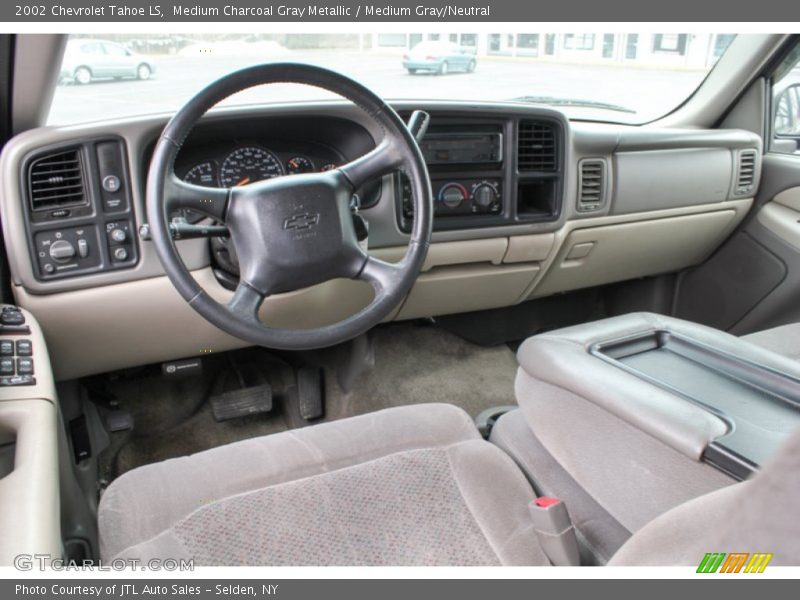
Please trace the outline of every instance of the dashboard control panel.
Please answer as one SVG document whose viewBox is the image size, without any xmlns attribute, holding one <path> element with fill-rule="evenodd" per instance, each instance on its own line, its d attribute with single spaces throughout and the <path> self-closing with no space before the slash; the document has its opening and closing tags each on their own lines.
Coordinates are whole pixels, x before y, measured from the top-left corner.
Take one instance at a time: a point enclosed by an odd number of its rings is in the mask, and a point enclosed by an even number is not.
<svg viewBox="0 0 800 600">
<path fill-rule="evenodd" d="M 454 179 L 432 181 L 432 186 L 434 201 L 434 217 L 478 215 L 496 215 L 501 213 L 503 209 L 502 184 L 501 180 L 497 178 L 488 178 L 484 179 Z M 413 216 L 413 206 L 410 182 L 404 177 L 401 184 L 402 188 L 402 212 L 404 220 L 410 220 Z"/>
<path fill-rule="evenodd" d="M 121 139 L 100 139 L 39 151 L 25 161 L 23 179 L 27 185 L 26 204 L 27 227 L 36 278 L 43 281 L 130 267 L 138 262 L 137 239 L 133 234 L 134 226 L 130 179 L 126 165 L 125 147 Z"/>
<path fill-rule="evenodd" d="M 4 305 L 0 311 L 0 387 L 10 387 L 35 385 L 35 368 L 33 356 L 33 343 L 28 336 L 31 332 L 23 313 L 18 307 L 10 305 Z"/>
</svg>

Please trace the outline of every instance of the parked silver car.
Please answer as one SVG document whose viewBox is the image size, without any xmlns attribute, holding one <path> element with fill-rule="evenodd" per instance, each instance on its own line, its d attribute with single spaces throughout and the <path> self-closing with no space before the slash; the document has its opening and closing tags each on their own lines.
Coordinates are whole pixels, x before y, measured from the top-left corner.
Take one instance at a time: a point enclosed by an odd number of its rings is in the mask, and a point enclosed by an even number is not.
<svg viewBox="0 0 800 600">
<path fill-rule="evenodd" d="M 451 72 L 458 71 L 472 73 L 476 67 L 476 58 L 472 50 L 453 43 L 438 41 L 428 41 L 419 43 L 403 56 L 403 67 L 412 75 L 422 71 L 428 71 L 441 75 L 445 75 Z"/>
<path fill-rule="evenodd" d="M 96 39 L 75 39 L 68 42 L 65 51 L 59 79 L 61 83 L 72 82 L 83 85 L 87 84 L 94 80 L 105 79 L 135 78 L 141 80 L 150 79 L 155 72 L 155 64 L 148 58 L 140 55 L 117 43 L 109 41 Z"/>
</svg>

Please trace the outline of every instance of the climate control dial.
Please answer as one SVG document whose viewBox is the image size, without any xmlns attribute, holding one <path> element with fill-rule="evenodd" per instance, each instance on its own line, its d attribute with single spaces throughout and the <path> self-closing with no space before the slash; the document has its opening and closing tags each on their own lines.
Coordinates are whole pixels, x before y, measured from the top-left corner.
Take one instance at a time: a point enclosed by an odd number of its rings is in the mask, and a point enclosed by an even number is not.
<svg viewBox="0 0 800 600">
<path fill-rule="evenodd" d="M 474 205 L 483 209 L 488 209 L 498 200 L 499 196 L 497 191 L 494 186 L 487 182 L 483 182 L 474 187 L 472 194 L 472 199 Z"/>
<path fill-rule="evenodd" d="M 468 197 L 468 193 L 465 187 L 458 183 L 452 182 L 454 183 L 448 183 L 441 187 L 439 194 L 439 200 L 445 206 L 452 209 L 460 206 Z"/>
</svg>

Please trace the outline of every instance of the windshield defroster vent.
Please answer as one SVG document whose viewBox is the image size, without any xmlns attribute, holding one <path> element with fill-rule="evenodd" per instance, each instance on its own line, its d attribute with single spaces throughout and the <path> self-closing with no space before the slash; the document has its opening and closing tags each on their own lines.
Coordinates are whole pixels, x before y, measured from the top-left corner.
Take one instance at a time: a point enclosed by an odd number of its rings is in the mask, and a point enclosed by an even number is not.
<svg viewBox="0 0 800 600">
<path fill-rule="evenodd" d="M 31 210 L 36 211 L 57 209 L 87 204 L 88 200 L 86 190 L 81 153 L 78 147 L 39 157 L 30 164 L 28 181 Z"/>
<path fill-rule="evenodd" d="M 520 121 L 518 135 L 518 167 L 519 171 L 553 172 L 557 170 L 557 142 L 555 126 L 547 122 L 533 121 Z"/>
<path fill-rule="evenodd" d="M 602 207 L 605 201 L 606 179 L 606 162 L 601 159 L 583 159 L 580 164 L 579 185 L 578 200 L 577 207 L 579 211 L 587 212 L 597 210 Z"/>
</svg>

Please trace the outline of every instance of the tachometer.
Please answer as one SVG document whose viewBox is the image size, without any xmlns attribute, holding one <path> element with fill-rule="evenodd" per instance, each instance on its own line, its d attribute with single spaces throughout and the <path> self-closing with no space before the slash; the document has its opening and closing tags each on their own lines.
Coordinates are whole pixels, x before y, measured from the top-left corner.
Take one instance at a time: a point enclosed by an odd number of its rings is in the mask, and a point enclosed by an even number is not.
<svg viewBox="0 0 800 600">
<path fill-rule="evenodd" d="M 301 174 L 314 172 L 314 166 L 310 159 L 303 156 L 296 156 L 289 159 L 286 163 L 286 170 L 288 174 Z"/>
<path fill-rule="evenodd" d="M 194 166 L 185 173 L 183 177 L 184 181 L 191 184 L 208 187 L 218 187 L 218 182 L 216 170 L 214 164 L 210 161 L 205 161 Z"/>
<path fill-rule="evenodd" d="M 226 157 L 221 165 L 219 179 L 222 187 L 231 187 L 244 185 L 279 176 L 284 174 L 283 166 L 274 154 L 265 149 L 254 146 L 246 146 L 234 150 Z"/>
</svg>

